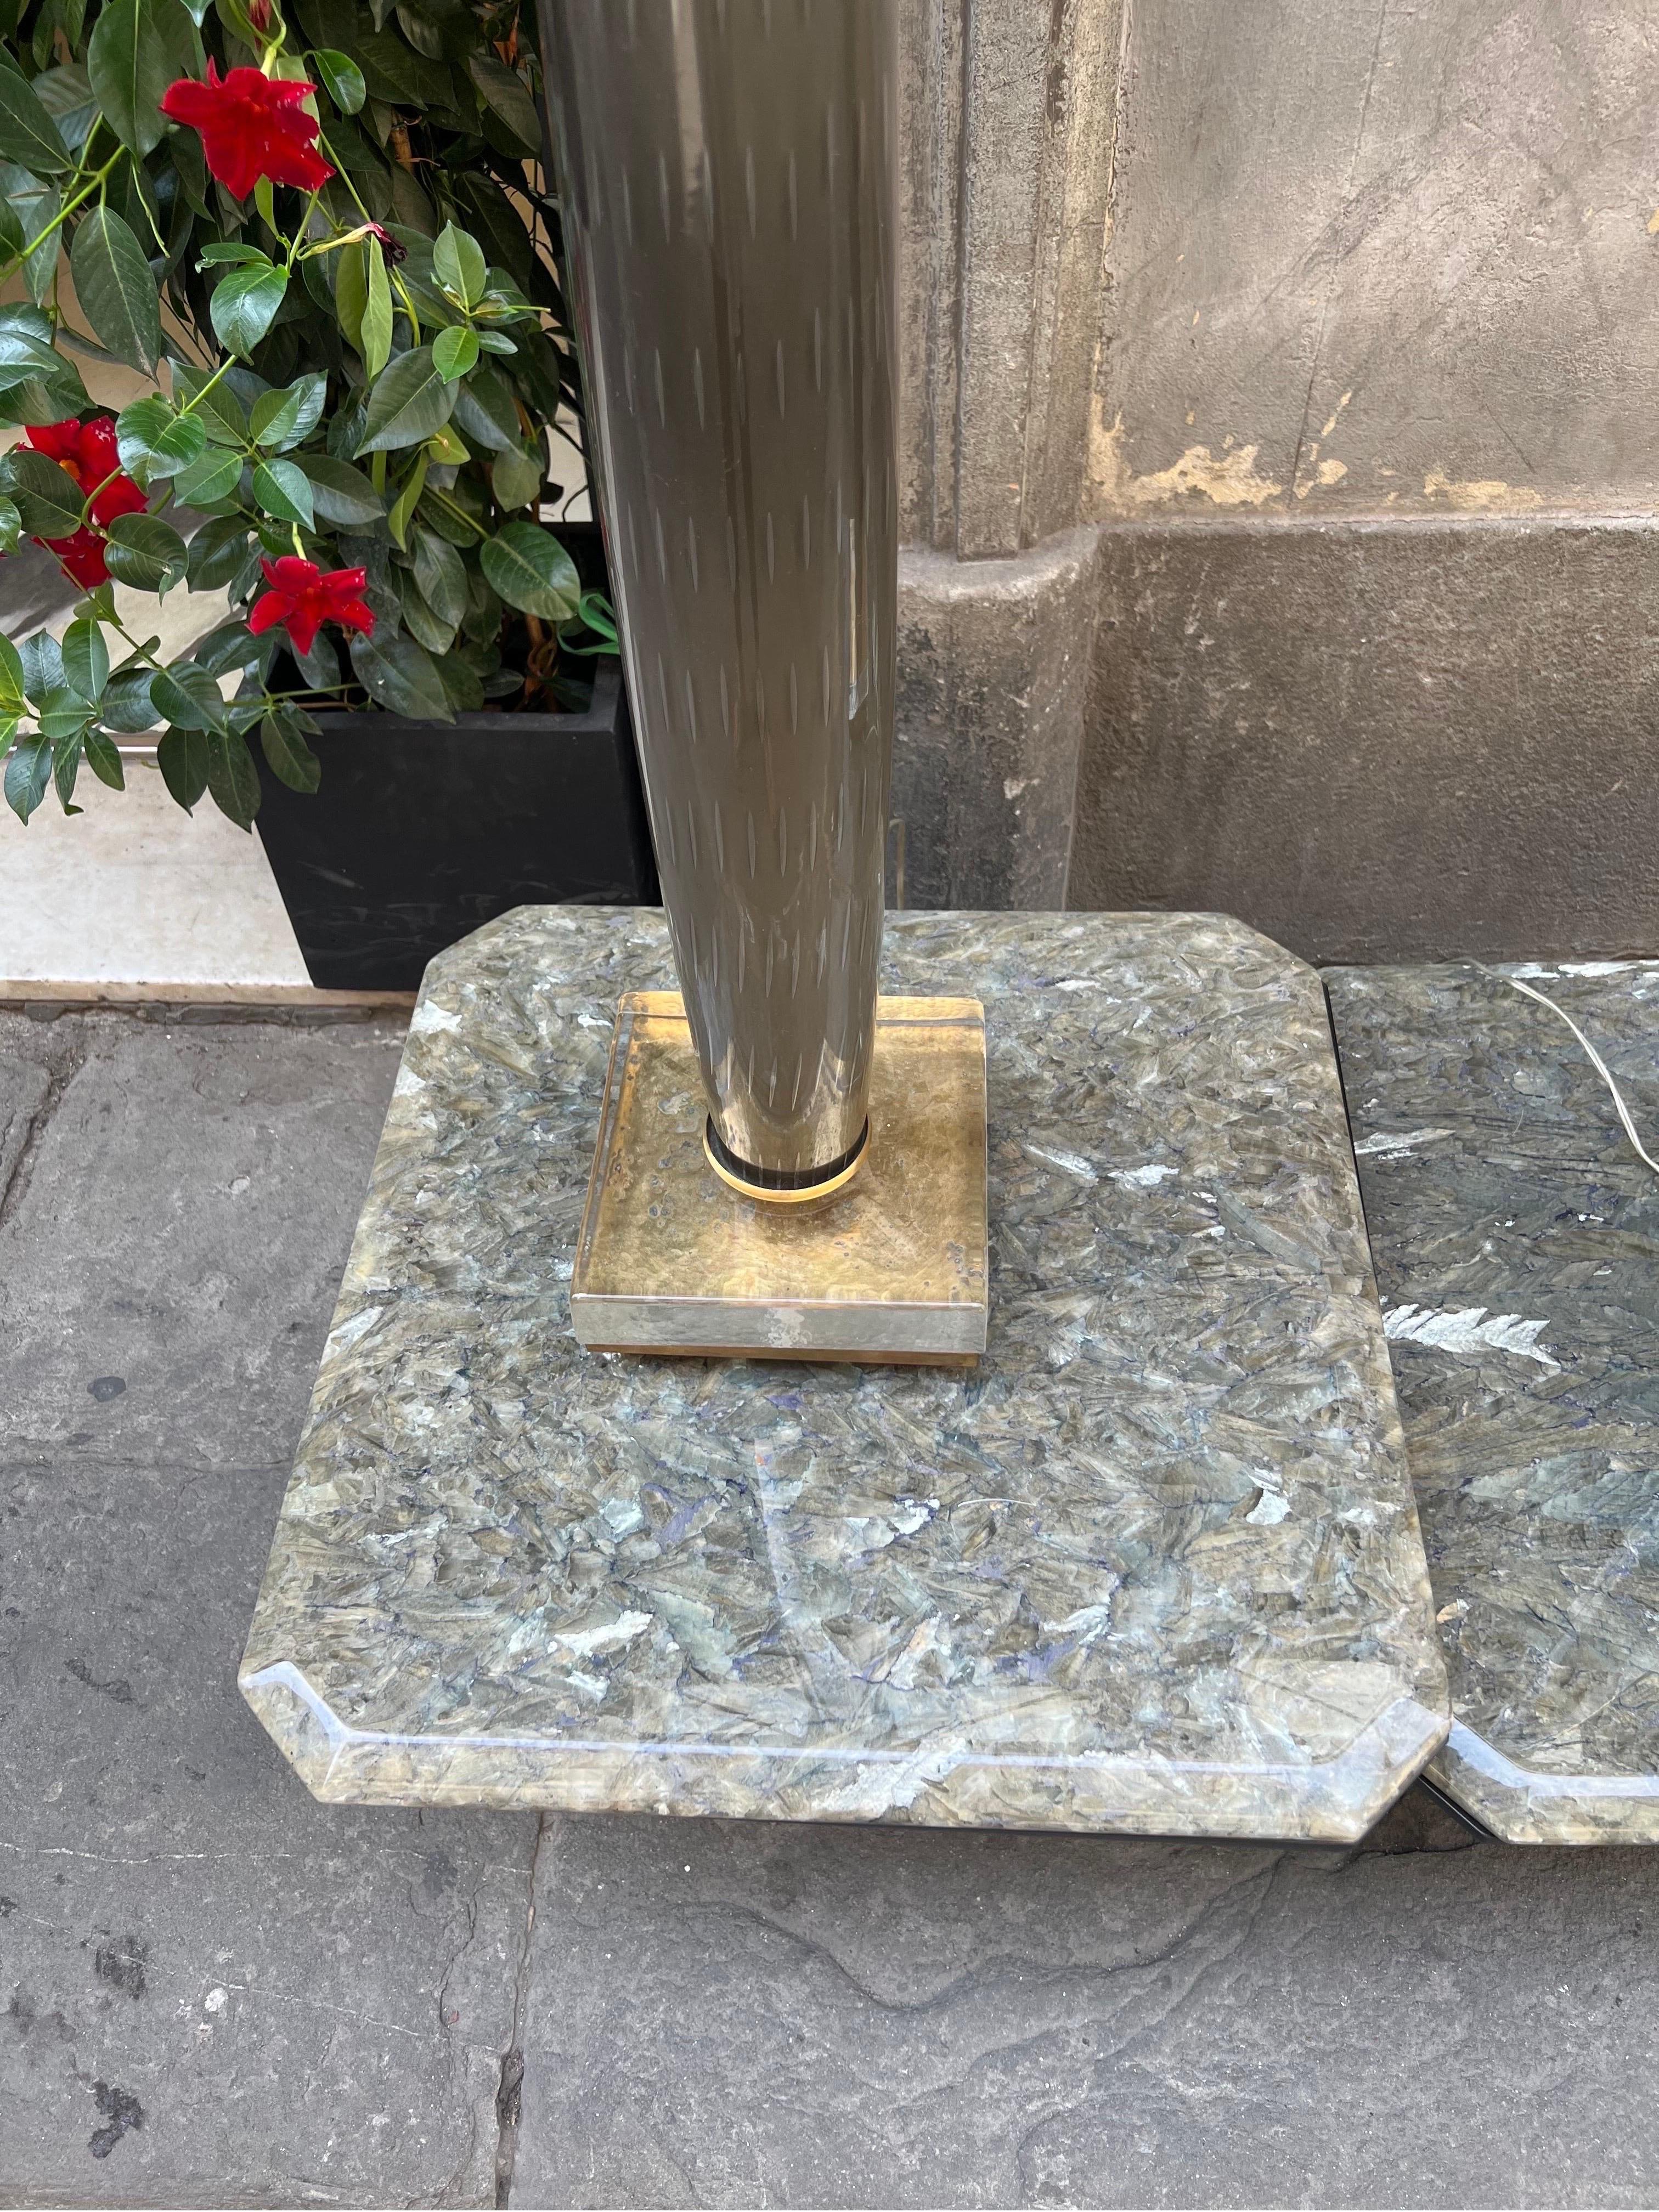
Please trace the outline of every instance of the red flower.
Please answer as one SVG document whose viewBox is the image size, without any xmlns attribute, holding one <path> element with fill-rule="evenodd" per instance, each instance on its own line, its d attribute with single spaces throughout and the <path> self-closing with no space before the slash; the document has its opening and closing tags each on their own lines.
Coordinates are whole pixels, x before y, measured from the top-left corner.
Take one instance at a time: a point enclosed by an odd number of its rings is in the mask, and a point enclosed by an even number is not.
<svg viewBox="0 0 1659 2212">
<path fill-rule="evenodd" d="M 274 562 L 262 560 L 263 571 L 270 587 L 254 605 L 248 621 L 249 630 L 257 635 L 278 624 L 285 625 L 295 650 L 302 656 L 310 653 L 319 629 L 326 622 L 372 636 L 376 617 L 360 596 L 367 582 L 364 568 L 346 569 L 324 574 L 313 562 L 295 556 L 285 556 Z"/>
<path fill-rule="evenodd" d="M 61 464 L 83 492 L 97 492 L 90 510 L 94 520 L 106 527 L 117 515 L 142 511 L 147 503 L 144 493 L 120 469 L 115 422 L 112 416 L 100 414 L 82 421 L 73 419 L 46 426 L 29 426 L 23 434 L 30 445 Z"/>
<path fill-rule="evenodd" d="M 102 537 L 84 526 L 66 538 L 35 540 L 52 552 L 74 582 L 88 591 L 109 580 Z"/>
<path fill-rule="evenodd" d="M 310 191 L 319 188 L 335 173 L 313 148 L 319 125 L 301 105 L 315 89 L 305 80 L 270 78 L 250 65 L 235 67 L 221 81 L 215 63 L 210 60 L 206 82 L 181 78 L 170 86 L 159 104 L 163 112 L 201 134 L 207 167 L 240 201 L 261 179 Z"/>
<path fill-rule="evenodd" d="M 396 267 L 407 258 L 407 248 L 380 223 L 370 220 L 365 226 L 368 234 L 374 239 L 379 246 L 383 260 L 387 267 Z"/>
<path fill-rule="evenodd" d="M 106 527 L 119 514 L 143 511 L 147 497 L 132 479 L 120 471 L 114 418 L 101 414 L 85 420 L 70 419 L 56 424 L 28 427 L 23 434 L 31 447 L 58 462 L 84 493 L 96 492 L 89 509 L 94 524 Z M 97 529 L 83 526 L 66 538 L 35 540 L 54 552 L 73 580 L 87 590 L 108 580 L 101 537 Z"/>
</svg>

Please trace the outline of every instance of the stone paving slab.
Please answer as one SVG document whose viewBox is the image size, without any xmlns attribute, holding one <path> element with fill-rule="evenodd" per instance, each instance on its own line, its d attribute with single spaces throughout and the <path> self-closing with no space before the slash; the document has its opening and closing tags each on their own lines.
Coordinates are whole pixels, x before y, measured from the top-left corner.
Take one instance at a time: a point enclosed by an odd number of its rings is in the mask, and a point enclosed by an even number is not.
<svg viewBox="0 0 1659 2212">
<path fill-rule="evenodd" d="M 235 1691 L 235 1665 L 401 1042 L 391 1028 L 149 1024 L 116 1015 L 43 1021 L 0 1016 L 0 1131 L 22 1118 L 0 1223 L 0 2203 L 493 2203 L 498 2093 L 514 2027 L 534 1820 L 319 1808 L 273 1750 Z"/>
<path fill-rule="evenodd" d="M 1553 997 L 1596 1043 L 1646 1129 L 1659 1130 L 1659 963 L 1603 962 L 1486 969 L 1468 965 L 1332 971 L 1328 976 L 1369 1224 L 1452 1690 L 1454 1729 L 1430 1771 L 1455 1801 L 1509 1841 L 1532 1843 L 1659 1843 L 1659 1179 L 1634 1156 L 1603 1084 L 1565 1024 L 1503 980 L 1512 975 Z"/>
<path fill-rule="evenodd" d="M 1344 1864 L 1261 1847 L 599 1817 L 550 1819 L 540 1854 L 514 2203 L 543 2207 L 1650 2206 L 1659 2199 L 1659 2117 L 1652 2094 L 1659 2003 L 1659 1855 L 1637 1851 L 1516 1853 L 1473 1834 L 1415 1794 Z"/>
<path fill-rule="evenodd" d="M 1476 1838 L 1416 1791 L 1347 1859 L 1255 1848 L 604 1817 L 550 1822 L 534 1873 L 534 1936 L 524 1957 L 534 1826 L 516 1815 L 335 1808 L 309 1799 L 234 1693 L 233 1672 L 398 1055 L 395 1036 L 216 1024 L 172 1033 L 122 1015 L 0 1021 L 0 1115 L 15 1169 L 0 1210 L 0 2204 L 489 2203 L 509 2167 L 514 2204 L 1628 2204 L 1658 2202 L 1659 1852 L 1512 1850 Z M 104 1152 L 125 1115 L 147 1116 L 147 1143 Z M 219 1186 L 246 1172 L 253 1212 L 222 1207 Z M 252 1409 L 241 1425 L 223 1417 L 216 1389 Z M 508 2049 L 526 2006 L 522 2082 Z M 232 1144 L 237 1100 L 258 1143 Z"/>
</svg>

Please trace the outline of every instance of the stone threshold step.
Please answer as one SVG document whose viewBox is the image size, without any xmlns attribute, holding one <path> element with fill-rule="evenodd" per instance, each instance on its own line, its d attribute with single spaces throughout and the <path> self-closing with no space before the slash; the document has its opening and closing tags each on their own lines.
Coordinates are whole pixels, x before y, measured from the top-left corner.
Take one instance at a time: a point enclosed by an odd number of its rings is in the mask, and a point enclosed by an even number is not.
<svg viewBox="0 0 1659 2212">
<path fill-rule="evenodd" d="M 148 1019 L 258 1019 L 269 1018 L 346 1019 L 407 1016 L 416 1003 L 415 993 L 322 989 L 308 986 L 26 981 L 0 982 L 0 1009 L 48 1018 L 58 1013 L 112 1010 Z"/>
</svg>

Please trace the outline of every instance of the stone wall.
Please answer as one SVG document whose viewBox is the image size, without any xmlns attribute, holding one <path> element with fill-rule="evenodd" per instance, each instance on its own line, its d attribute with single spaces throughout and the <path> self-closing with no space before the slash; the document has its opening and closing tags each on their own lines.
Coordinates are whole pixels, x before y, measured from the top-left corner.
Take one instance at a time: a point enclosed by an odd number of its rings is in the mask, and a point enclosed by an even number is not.
<svg viewBox="0 0 1659 2212">
<path fill-rule="evenodd" d="M 1094 537 L 1078 529 L 1084 518 L 1121 63 L 1121 0 L 900 0 L 903 38 L 901 514 L 910 550 L 901 557 L 901 689 L 894 811 L 905 822 L 908 903 L 1063 905 L 1092 620 Z"/>
<path fill-rule="evenodd" d="M 1226 907 L 1326 960 L 1631 949 L 1653 935 L 1653 506 L 1658 478 L 1659 0 L 1263 0 L 1246 9 L 1177 0 L 906 0 L 903 496 L 908 552 L 896 811 L 906 817 L 907 896 Z"/>
</svg>

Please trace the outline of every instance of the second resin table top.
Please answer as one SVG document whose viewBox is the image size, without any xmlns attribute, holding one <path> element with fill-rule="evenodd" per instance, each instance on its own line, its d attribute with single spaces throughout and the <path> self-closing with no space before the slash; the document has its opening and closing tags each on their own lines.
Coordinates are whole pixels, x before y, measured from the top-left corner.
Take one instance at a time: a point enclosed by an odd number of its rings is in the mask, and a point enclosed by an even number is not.
<svg viewBox="0 0 1659 2212">
<path fill-rule="evenodd" d="M 240 1678 L 248 1698 L 318 1796 L 338 1799 L 1339 1840 L 1359 1835 L 1419 1771 L 1446 1732 L 1445 1684 L 1322 997 L 1313 973 L 1236 923 L 1197 916 L 898 915 L 890 921 L 884 988 L 981 997 L 988 1018 L 991 1234 L 990 1344 L 975 1371 L 648 1359 L 582 1352 L 571 1334 L 568 1291 L 617 996 L 673 980 L 662 918 L 643 912 L 542 908 L 504 917 L 434 963 L 417 1006 Z"/>
<path fill-rule="evenodd" d="M 1608 1093 L 1566 1026 L 1504 980 L 1525 979 L 1570 1012 L 1611 1066 L 1642 1127 L 1659 1091 L 1659 963 L 1625 962 L 1484 969 L 1468 965 L 1332 972 L 1328 979 L 1451 1685 L 1455 1725 L 1431 1775 L 1447 1794 L 1506 1840 L 1545 1843 L 1659 1843 L 1659 1182 L 1629 1147 Z"/>
</svg>

